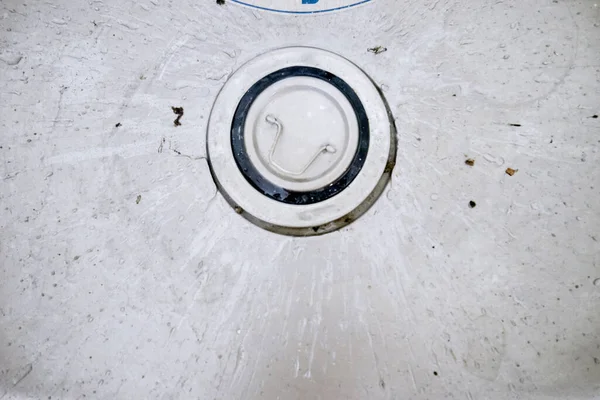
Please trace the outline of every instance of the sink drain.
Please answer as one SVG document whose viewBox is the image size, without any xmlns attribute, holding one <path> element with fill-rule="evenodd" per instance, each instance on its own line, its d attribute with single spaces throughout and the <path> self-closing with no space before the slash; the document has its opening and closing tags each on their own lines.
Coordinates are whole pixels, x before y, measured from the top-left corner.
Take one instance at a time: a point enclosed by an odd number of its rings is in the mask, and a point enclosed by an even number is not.
<svg viewBox="0 0 600 400">
<path fill-rule="evenodd" d="M 250 61 L 233 74 L 219 93 L 210 116 L 207 141 L 209 162 L 213 176 L 221 192 L 236 211 L 263 228 L 283 234 L 306 235 L 322 234 L 339 228 L 356 219 L 375 201 L 387 182 L 395 159 L 395 131 L 384 99 L 366 74 L 351 62 L 335 54 L 315 48 L 296 47 L 276 50 L 262 55 Z"/>
</svg>

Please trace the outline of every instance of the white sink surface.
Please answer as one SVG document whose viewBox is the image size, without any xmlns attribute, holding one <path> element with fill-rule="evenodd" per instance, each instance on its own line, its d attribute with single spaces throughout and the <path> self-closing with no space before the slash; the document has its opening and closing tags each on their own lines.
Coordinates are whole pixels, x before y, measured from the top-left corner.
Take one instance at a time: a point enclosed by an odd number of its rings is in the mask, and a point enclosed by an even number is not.
<svg viewBox="0 0 600 400">
<path fill-rule="evenodd" d="M 338 12 L 309 15 L 285 15 L 212 0 L 178 1 L 1 1 L 0 10 L 0 399 L 458 399 L 600 399 L 600 119 L 591 116 L 600 114 L 600 10 L 594 1 L 419 1 L 377 0 Z M 287 46 L 315 46 L 337 53 L 359 65 L 380 86 L 395 117 L 398 133 L 398 160 L 387 190 L 364 216 L 339 231 L 313 238 L 294 238 L 263 231 L 236 213 L 216 190 L 206 162 L 206 130 L 212 104 L 229 75 L 261 52 Z M 171 107 L 185 108 L 178 127 Z"/>
</svg>

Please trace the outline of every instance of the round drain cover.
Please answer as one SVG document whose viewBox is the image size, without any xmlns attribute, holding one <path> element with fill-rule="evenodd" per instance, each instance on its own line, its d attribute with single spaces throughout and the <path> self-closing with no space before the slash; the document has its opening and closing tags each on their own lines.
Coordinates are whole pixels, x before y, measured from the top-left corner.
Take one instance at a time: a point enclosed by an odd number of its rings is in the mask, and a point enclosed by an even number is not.
<svg viewBox="0 0 600 400">
<path fill-rule="evenodd" d="M 233 74 L 219 93 L 210 116 L 207 141 L 209 164 L 218 188 L 236 211 L 263 228 L 280 233 L 298 235 L 322 234 L 344 226 L 358 217 L 376 200 L 389 178 L 395 157 L 395 131 L 384 99 L 366 74 L 351 62 L 333 53 L 314 48 L 294 47 L 276 50 L 262 55 L 250 61 Z"/>
</svg>

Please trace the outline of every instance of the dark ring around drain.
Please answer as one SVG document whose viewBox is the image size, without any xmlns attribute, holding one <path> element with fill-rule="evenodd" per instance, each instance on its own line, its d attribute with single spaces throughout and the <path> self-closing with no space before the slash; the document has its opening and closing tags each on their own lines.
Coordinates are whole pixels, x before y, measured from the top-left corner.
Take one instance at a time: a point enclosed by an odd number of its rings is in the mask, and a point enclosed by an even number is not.
<svg viewBox="0 0 600 400">
<path fill-rule="evenodd" d="M 267 197 L 283 203 L 297 205 L 308 205 L 324 201 L 338 194 L 351 184 L 363 167 L 368 152 L 370 136 L 368 119 L 363 105 L 355 91 L 343 80 L 330 72 L 318 68 L 302 66 L 292 66 L 275 71 L 256 82 L 244 95 L 240 101 L 234 115 L 231 128 L 231 141 L 234 159 L 240 171 L 245 178 L 254 188 Z M 342 175 L 329 185 L 315 190 L 303 192 L 289 190 L 271 182 L 261 175 L 251 161 L 246 150 L 244 135 L 247 114 L 256 98 L 267 88 L 278 81 L 292 77 L 310 77 L 322 80 L 332 85 L 344 95 L 353 109 L 357 119 L 358 127 L 358 146 L 350 165 Z"/>
</svg>

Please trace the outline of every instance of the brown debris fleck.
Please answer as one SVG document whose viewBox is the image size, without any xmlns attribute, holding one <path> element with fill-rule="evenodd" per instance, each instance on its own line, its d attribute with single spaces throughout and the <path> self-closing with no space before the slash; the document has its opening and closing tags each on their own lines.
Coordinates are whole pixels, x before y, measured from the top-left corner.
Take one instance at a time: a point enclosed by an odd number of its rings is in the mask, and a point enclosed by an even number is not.
<svg viewBox="0 0 600 400">
<path fill-rule="evenodd" d="M 471 158 L 469 158 L 465 160 L 465 164 L 469 166 L 474 166 L 475 162 L 475 160 Z"/>
<path fill-rule="evenodd" d="M 372 53 L 376 55 L 380 54 L 381 53 L 386 52 L 388 49 L 384 47 L 380 46 L 375 46 L 377 47 L 369 48 L 368 47 L 367 51 Z"/>
<path fill-rule="evenodd" d="M 507 175 L 512 176 L 517 172 L 518 172 L 518 169 L 508 168 L 507 168 L 505 172 L 506 172 Z"/>
<path fill-rule="evenodd" d="M 173 112 L 173 113 L 177 115 L 177 117 L 174 121 L 174 125 L 176 126 L 180 126 L 181 125 L 180 120 L 183 115 L 184 115 L 184 111 L 183 107 L 171 107 Z"/>
</svg>

